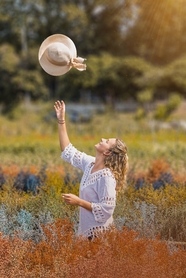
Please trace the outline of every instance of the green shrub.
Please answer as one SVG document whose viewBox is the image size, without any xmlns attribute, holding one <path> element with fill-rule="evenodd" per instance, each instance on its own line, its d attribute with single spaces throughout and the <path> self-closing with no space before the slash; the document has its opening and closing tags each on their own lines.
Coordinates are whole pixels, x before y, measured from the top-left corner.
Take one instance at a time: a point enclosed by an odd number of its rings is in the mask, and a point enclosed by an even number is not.
<svg viewBox="0 0 186 278">
<path fill-rule="evenodd" d="M 170 117 L 171 114 L 178 108 L 181 103 L 182 99 L 179 94 L 175 93 L 171 93 L 166 103 L 164 104 L 159 104 L 156 109 L 154 115 L 155 119 L 160 120 L 165 120 Z"/>
</svg>

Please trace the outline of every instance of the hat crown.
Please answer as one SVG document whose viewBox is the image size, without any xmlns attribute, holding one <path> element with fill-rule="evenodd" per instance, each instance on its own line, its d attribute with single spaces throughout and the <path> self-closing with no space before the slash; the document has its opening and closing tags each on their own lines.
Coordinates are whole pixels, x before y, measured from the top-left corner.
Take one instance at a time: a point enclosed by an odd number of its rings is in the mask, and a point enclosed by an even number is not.
<svg viewBox="0 0 186 278">
<path fill-rule="evenodd" d="M 71 57 L 71 55 L 68 47 L 62 43 L 58 42 L 56 42 L 49 45 L 47 51 L 49 61 L 62 65 L 68 65 L 70 61 Z"/>
</svg>

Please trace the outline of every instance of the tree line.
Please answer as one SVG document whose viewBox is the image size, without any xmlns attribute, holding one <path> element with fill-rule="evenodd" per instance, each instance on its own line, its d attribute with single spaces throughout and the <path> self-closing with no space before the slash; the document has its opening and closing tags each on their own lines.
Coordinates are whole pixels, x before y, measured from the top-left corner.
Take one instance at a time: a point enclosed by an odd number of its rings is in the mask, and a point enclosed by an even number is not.
<svg viewBox="0 0 186 278">
<path fill-rule="evenodd" d="M 139 95 L 151 92 L 151 98 L 165 98 L 173 92 L 186 96 L 185 68 L 186 64 L 186 9 L 181 0 L 171 1 L 151 0 L 147 1 L 139 0 L 76 0 L 55 0 L 51 1 L 45 0 L 1 0 L 0 5 L 0 103 L 3 111 L 8 111 L 22 99 L 27 96 L 33 100 L 46 100 L 60 98 L 77 101 L 83 96 L 90 95 L 93 101 L 97 98 L 112 102 L 119 99 L 139 99 Z M 65 34 L 73 40 L 77 48 L 78 55 L 87 58 L 87 71 L 82 73 L 73 69 L 65 75 L 60 77 L 52 77 L 45 73 L 41 68 L 38 62 L 38 52 L 40 45 L 45 38 L 56 33 Z"/>
</svg>

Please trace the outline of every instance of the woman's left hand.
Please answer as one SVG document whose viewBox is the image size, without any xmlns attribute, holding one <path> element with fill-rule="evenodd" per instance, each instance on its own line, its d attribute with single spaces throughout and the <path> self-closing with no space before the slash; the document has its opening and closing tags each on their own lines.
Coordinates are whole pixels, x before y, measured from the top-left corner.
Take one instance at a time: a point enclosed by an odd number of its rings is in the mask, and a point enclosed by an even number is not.
<svg viewBox="0 0 186 278">
<path fill-rule="evenodd" d="M 80 198 L 77 196 L 73 194 L 69 193 L 70 194 L 62 194 L 62 198 L 63 198 L 66 204 L 71 205 L 78 205 L 79 207 L 80 203 Z"/>
</svg>

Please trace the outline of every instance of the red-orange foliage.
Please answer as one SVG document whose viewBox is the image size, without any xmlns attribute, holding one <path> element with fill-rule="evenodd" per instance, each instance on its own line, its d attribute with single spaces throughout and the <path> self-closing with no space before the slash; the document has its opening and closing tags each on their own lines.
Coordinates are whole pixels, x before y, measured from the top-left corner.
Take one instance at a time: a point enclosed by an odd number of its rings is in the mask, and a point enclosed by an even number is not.
<svg viewBox="0 0 186 278">
<path fill-rule="evenodd" d="M 1 233 L 0 238 L 0 278 L 15 278 L 19 277 L 29 278 L 33 277 L 58 278 L 62 277 L 71 278 L 81 278 L 83 277 L 90 278 L 94 277 L 99 278 L 135 278 L 133 277 L 144 278 L 148 277 L 155 278 L 173 278 L 177 277 L 182 278 L 186 277 L 186 251 L 181 249 L 171 250 L 165 242 L 161 242 L 157 239 L 153 240 L 142 238 L 134 231 L 129 231 L 125 228 L 121 231 L 114 230 L 105 234 L 103 238 L 98 238 L 92 241 L 74 236 L 73 227 L 67 220 L 58 219 L 55 223 L 44 227 L 45 237 L 41 242 L 37 244 L 31 241 L 23 241 L 17 237 L 13 239 L 3 237 Z"/>
<path fill-rule="evenodd" d="M 5 176 L 12 177 L 13 177 L 17 176 L 20 171 L 20 169 L 17 165 L 13 164 L 12 164 L 10 168 L 10 166 L 6 166 L 2 167 L 2 170 Z"/>
<path fill-rule="evenodd" d="M 148 171 L 147 176 L 147 181 L 151 183 L 152 182 L 158 179 L 162 173 L 169 172 L 170 170 L 170 166 L 166 161 L 162 159 L 158 159 L 153 161 L 151 166 Z"/>
<path fill-rule="evenodd" d="M 22 171 L 26 173 L 27 172 L 29 172 L 31 174 L 38 174 L 40 169 L 35 165 L 26 166 L 21 168 L 17 165 L 13 164 L 10 165 L 12 166 L 2 166 L 0 165 L 2 169 L 3 174 L 8 177 L 15 177 Z"/>
<path fill-rule="evenodd" d="M 140 172 L 136 171 L 134 172 L 132 171 L 128 173 L 128 179 L 140 180 L 144 180 L 146 183 L 151 184 L 156 181 L 160 178 L 162 178 L 162 174 L 167 174 L 169 173 L 172 178 L 174 182 L 176 182 L 180 184 L 184 184 L 186 182 L 186 178 L 185 174 L 181 173 L 175 172 L 171 169 L 171 167 L 167 161 L 162 158 L 163 159 L 159 159 L 153 160 L 150 166 L 147 170 L 148 171 L 142 171 Z"/>
</svg>

